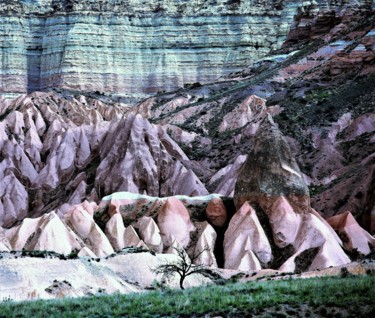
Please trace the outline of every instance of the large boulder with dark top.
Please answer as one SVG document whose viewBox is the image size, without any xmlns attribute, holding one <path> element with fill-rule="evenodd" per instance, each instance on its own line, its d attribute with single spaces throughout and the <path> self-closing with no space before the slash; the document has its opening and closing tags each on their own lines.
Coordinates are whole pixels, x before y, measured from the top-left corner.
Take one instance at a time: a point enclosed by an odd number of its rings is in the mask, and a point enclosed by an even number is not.
<svg viewBox="0 0 375 318">
<path fill-rule="evenodd" d="M 255 203 L 260 205 L 268 215 L 271 210 L 272 206 L 279 197 L 283 196 L 287 198 L 296 213 L 308 213 L 310 205 L 309 191 L 304 181 L 302 174 L 296 161 L 293 156 L 289 145 L 280 131 L 269 114 L 263 121 L 255 137 L 254 144 L 240 173 L 235 187 L 234 200 L 237 210 L 247 201 L 251 204 Z"/>
</svg>

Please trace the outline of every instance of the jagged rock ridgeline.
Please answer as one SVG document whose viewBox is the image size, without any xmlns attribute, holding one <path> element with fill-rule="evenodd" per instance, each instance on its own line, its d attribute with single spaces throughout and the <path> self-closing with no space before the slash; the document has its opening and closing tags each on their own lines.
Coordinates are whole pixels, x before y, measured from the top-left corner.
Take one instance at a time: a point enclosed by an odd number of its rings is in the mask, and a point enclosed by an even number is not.
<svg viewBox="0 0 375 318">
<path fill-rule="evenodd" d="M 314 211 L 302 215 L 296 214 L 285 198 L 281 197 L 273 207 L 273 215 L 266 219 L 247 202 L 232 216 L 228 225 L 217 227 L 205 219 L 205 210 L 211 204 L 221 199 L 217 196 L 194 197 L 180 196 L 168 198 L 159 198 L 133 194 L 128 192 L 120 192 L 104 198 L 99 206 L 94 203 L 85 202 L 79 205 L 65 207 L 65 211 L 57 210 L 35 219 L 24 219 L 21 224 L 10 229 L 0 229 L 1 251 L 21 250 L 30 251 L 53 251 L 64 255 L 75 253 L 80 257 L 96 258 L 108 256 L 127 247 L 139 247 L 153 252 L 175 254 L 174 248 L 185 249 L 190 256 L 201 254 L 194 262 L 216 268 L 223 249 L 224 255 L 224 268 L 242 271 L 256 271 L 268 268 L 289 272 L 300 272 L 347 264 L 350 260 L 341 247 L 341 241 L 330 226 Z M 349 251 L 357 251 L 364 255 L 368 254 L 375 245 L 373 238 L 360 228 L 353 218 L 350 225 L 345 227 L 346 234 L 345 248 Z M 218 246 L 216 239 L 225 230 L 223 246 Z M 333 225 L 342 238 L 343 229 Z M 359 248 L 358 241 L 361 247 L 368 243 L 367 250 Z M 354 226 L 356 231 L 347 230 Z M 165 216 L 170 214 L 169 221 Z M 358 239 L 360 233 L 364 234 Z"/>
<path fill-rule="evenodd" d="M 28 216 L 35 217 L 51 211 L 64 204 L 79 204 L 86 198 L 97 202 L 100 197 L 120 190 L 144 193 L 157 196 L 165 196 L 177 194 L 193 195 L 204 195 L 208 193 L 205 187 L 192 171 L 183 164 L 189 159 L 175 142 L 158 126 L 153 125 L 138 115 L 122 116 L 127 107 L 108 105 L 82 97 L 66 98 L 56 93 L 34 93 L 29 96 L 23 96 L 12 102 L 1 100 L 0 105 L 0 152 L 1 156 L 0 169 L 0 225 L 7 227 Z"/>
<path fill-rule="evenodd" d="M 110 255 L 126 247 L 142 247 L 157 252 L 174 253 L 176 248 L 185 249 L 190 256 L 205 252 L 195 261 L 208 266 L 216 266 L 224 261 L 224 268 L 245 271 L 256 271 L 269 268 L 289 272 L 299 272 L 349 264 L 350 259 L 343 250 L 343 243 L 332 227 L 315 211 L 309 206 L 309 195 L 301 176 L 296 180 L 296 174 L 299 170 L 287 143 L 270 117 L 266 117 L 262 127 L 255 136 L 255 142 L 248 158 L 255 157 L 262 148 L 263 161 L 245 164 L 238 178 L 234 200 L 241 208 L 228 211 L 220 196 L 210 195 L 202 197 L 177 196 L 166 198 L 155 197 L 127 192 L 116 193 L 104 198 L 98 207 L 95 203 L 85 202 L 79 205 L 65 205 L 58 209 L 35 219 L 24 219 L 21 224 L 10 229 L 2 229 L 1 234 L 2 250 L 17 249 L 34 250 L 49 249 L 62 253 L 77 251 L 80 256 L 102 257 Z M 373 239 L 368 233 L 361 229 L 354 219 L 344 218 L 330 221 L 342 238 L 345 234 L 345 249 L 367 255 L 375 247 Z M 266 166 L 271 162 L 264 160 L 265 156 L 272 159 L 272 166 Z M 250 183 L 256 185 L 256 191 L 250 187 Z M 250 189 L 246 194 L 243 188 Z M 222 239 L 216 243 L 220 234 Z M 60 231 L 64 240 L 60 240 Z M 368 243 L 368 249 L 363 248 Z"/>
<path fill-rule="evenodd" d="M 196 260 L 209 266 L 217 264 L 214 253 L 217 234 L 211 224 L 204 220 L 204 208 L 201 216 L 194 215 L 192 207 L 204 207 L 213 201 L 217 203 L 220 197 L 211 195 L 202 197 L 195 197 L 181 196 L 166 198 L 159 198 L 125 192 L 120 192 L 104 198 L 99 206 L 94 203 L 84 202 L 78 205 L 66 205 L 61 209 L 57 209 L 38 218 L 25 218 L 20 225 L 7 229 L 0 228 L 0 251 L 22 250 L 31 251 L 52 251 L 66 255 L 75 252 L 81 257 L 104 257 L 110 255 L 127 247 L 140 247 L 158 253 L 174 253 L 173 247 L 183 248 L 197 254 L 206 249 Z"/>
<path fill-rule="evenodd" d="M 192 173 L 188 173 L 182 189 L 177 181 L 182 173 L 175 167 L 172 174 L 168 174 L 171 164 L 183 165 L 178 161 L 168 159 L 170 152 L 184 160 L 184 154 L 160 127 L 154 127 L 146 120 L 132 114 L 118 120 L 116 111 L 111 121 L 99 120 L 95 127 L 101 125 L 101 138 L 94 138 L 101 160 L 95 173 L 99 188 L 94 186 L 89 193 L 82 170 L 74 179 L 71 175 L 78 167 L 84 168 L 94 148 L 88 137 L 84 143 L 81 136 L 78 149 L 74 147 L 74 139 L 64 145 L 63 141 L 77 129 L 81 132 L 89 126 L 73 124 L 81 113 L 70 112 L 64 120 L 58 120 L 58 112 L 65 109 L 60 95 L 52 94 L 34 94 L 35 98 L 19 98 L 16 112 L 5 113 L 10 103 L 5 103 L 2 142 L 5 181 L 12 181 L 18 186 L 8 185 L 2 189 L 15 191 L 19 188 L 17 196 L 7 193 L 3 193 L 2 204 L 6 213 L 9 206 L 16 212 L 20 211 L 15 204 L 24 203 L 23 215 L 2 214 L 5 221 L 23 218 L 22 223 L 9 229 L 1 229 L 1 250 L 51 250 L 64 254 L 77 251 L 80 256 L 103 257 L 129 246 L 146 248 L 156 252 L 173 253 L 176 247 L 186 249 L 190 255 L 206 249 L 199 259 L 203 264 L 215 266 L 223 262 L 225 268 L 250 271 L 271 268 L 286 271 L 301 271 L 345 264 L 351 261 L 341 247 L 342 243 L 331 227 L 309 206 L 309 194 L 296 161 L 287 142 L 269 115 L 264 116 L 254 136 L 253 145 L 237 181 L 234 200 L 238 211 L 229 211 L 219 196 L 194 197 L 178 196 L 165 199 L 126 192 L 112 195 L 103 199 L 99 207 L 94 203 L 73 204 L 95 193 L 123 187 L 138 192 L 161 193 L 166 185 L 172 192 L 177 189 L 190 195 L 208 192 Z M 16 176 L 31 186 L 40 180 L 42 189 L 48 192 L 70 179 L 76 188 L 68 202 L 57 209 L 38 218 L 24 218 L 27 213 L 27 192 Z M 40 141 L 34 158 L 39 158 L 43 146 L 36 127 L 43 139 L 50 142 L 48 158 L 44 167 L 34 168 L 35 174 L 26 174 L 36 163 L 22 151 L 32 136 Z M 371 250 L 362 249 L 364 242 L 374 244 L 358 225 L 355 232 L 335 226 L 342 237 L 343 230 L 349 238 L 345 241 L 356 243 L 344 245 L 348 250 L 359 247 L 352 235 L 363 233 L 360 252 L 367 255 Z M 48 127 L 65 127 L 64 135 L 53 129 L 52 138 L 45 132 L 49 116 L 55 119 Z M 157 184 L 153 172 L 156 167 L 165 172 L 168 182 Z M 164 152 L 169 169 L 154 163 Z M 11 152 L 8 144 L 19 147 L 19 156 Z M 36 106 L 37 97 L 43 98 L 44 110 Z M 223 242 L 222 246 L 216 244 L 219 233 Z M 81 110 L 90 107 L 79 104 Z M 138 183 L 138 176 L 144 183 Z"/>
<path fill-rule="evenodd" d="M 334 11 L 347 4 L 335 1 L 302 2 L 290 1 L 237 1 L 217 0 L 209 4 L 205 0 L 185 1 L 171 0 L 145 1 L 131 0 L 81 1 L 65 0 L 61 1 L 43 0 L 13 0 L 0 3 L 0 54 L 1 68 L 0 94 L 13 95 L 54 87 L 119 94 L 145 95 L 182 86 L 187 83 L 212 81 L 219 77 L 241 69 L 256 59 L 281 46 L 286 37 L 291 23 L 299 7 L 312 5 Z M 357 6 L 367 1 L 356 1 Z"/>
</svg>

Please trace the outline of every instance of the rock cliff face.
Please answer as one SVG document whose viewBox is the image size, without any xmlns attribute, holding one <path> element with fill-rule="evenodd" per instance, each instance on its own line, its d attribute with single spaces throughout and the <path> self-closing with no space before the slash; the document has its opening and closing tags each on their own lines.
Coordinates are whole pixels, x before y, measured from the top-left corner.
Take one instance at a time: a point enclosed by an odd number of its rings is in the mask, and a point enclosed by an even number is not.
<svg viewBox="0 0 375 318">
<path fill-rule="evenodd" d="M 96 91 L 135 96 L 149 94 L 182 86 L 187 83 L 211 81 L 231 72 L 237 71 L 268 52 L 281 46 L 287 35 L 291 22 L 302 2 L 284 0 L 273 1 L 247 0 L 200 0 L 188 1 L 184 0 L 152 1 L 124 0 L 83 1 L 67 0 L 7 0 L 0 3 L 0 93 L 10 95 L 35 91 L 53 87 L 74 89 L 84 91 Z M 326 1 L 303 1 L 305 7 L 313 6 L 316 12 L 319 7 L 334 11 L 348 1 Z M 367 1 L 356 1 L 361 4 Z"/>
</svg>

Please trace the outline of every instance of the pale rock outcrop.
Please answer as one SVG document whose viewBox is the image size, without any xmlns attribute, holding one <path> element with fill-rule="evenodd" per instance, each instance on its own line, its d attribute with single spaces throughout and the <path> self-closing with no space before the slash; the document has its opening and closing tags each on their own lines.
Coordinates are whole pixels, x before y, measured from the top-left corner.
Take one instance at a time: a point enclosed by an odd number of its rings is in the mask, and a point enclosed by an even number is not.
<svg viewBox="0 0 375 318">
<path fill-rule="evenodd" d="M 77 255 L 79 257 L 98 258 L 97 257 L 87 246 L 86 246 L 82 248 Z"/>
<path fill-rule="evenodd" d="M 6 247 L 8 246 L 3 243 L 5 242 L 0 242 L 0 252 L 6 251 L 10 251 L 8 247 Z"/>
<path fill-rule="evenodd" d="M 163 245 L 162 238 L 160 234 L 160 231 L 156 223 L 153 218 L 145 216 L 138 220 L 136 227 L 137 228 L 140 235 L 140 236 L 149 249 L 157 253 L 162 253 L 163 249 Z"/>
<path fill-rule="evenodd" d="M 226 208 L 221 198 L 219 197 L 217 198 L 213 198 L 208 204 L 206 208 L 206 216 L 208 220 L 212 225 L 220 227 L 224 226 L 226 222 L 228 217 Z"/>
<path fill-rule="evenodd" d="M 242 127 L 252 121 L 258 121 L 262 119 L 265 115 L 266 105 L 266 100 L 263 99 L 255 95 L 250 95 L 240 104 L 233 110 L 225 115 L 219 127 L 219 131 L 222 132 L 230 130 L 234 130 Z"/>
<path fill-rule="evenodd" d="M 25 189 L 21 183 L 12 172 L 10 172 L 2 178 L 0 182 L 0 225 L 7 226 L 11 225 L 18 219 L 22 219 L 27 216 L 28 204 L 28 194 Z"/>
<path fill-rule="evenodd" d="M 168 247 L 172 246 L 174 239 L 184 248 L 187 246 L 190 240 L 190 232 L 194 230 L 195 228 L 190 219 L 189 213 L 183 204 L 177 198 L 169 197 L 159 211 L 157 221 L 160 231 L 164 246 Z"/>
<path fill-rule="evenodd" d="M 53 251 L 62 254 L 68 254 L 76 250 L 80 250 L 82 248 L 83 244 L 82 240 L 71 230 L 67 227 L 54 211 L 53 211 L 38 218 L 32 219 L 27 218 L 18 226 L 6 231 L 6 235 L 12 247 L 12 250 L 20 250 L 24 249 L 30 251 L 36 250 L 43 251 Z"/>
<path fill-rule="evenodd" d="M 162 126 L 161 126 L 163 130 L 167 132 L 178 144 L 190 145 L 195 139 L 198 135 L 197 133 L 193 132 L 188 132 L 175 125 L 167 124 Z M 150 116 L 143 116 L 146 118 L 150 118 Z"/>
<path fill-rule="evenodd" d="M 251 249 L 251 245 L 250 238 L 248 237 L 242 249 L 242 254 L 238 257 L 239 261 L 236 266 L 238 270 L 243 271 L 257 271 L 262 269 L 261 265 L 258 259 L 254 253 Z"/>
<path fill-rule="evenodd" d="M 292 272 L 298 270 L 296 267 L 296 258 L 301 255 L 303 263 L 304 262 L 308 264 L 300 271 L 322 269 L 331 266 L 337 266 L 350 263 L 350 259 L 344 252 L 341 246 L 329 229 L 320 219 L 312 214 L 310 213 L 303 216 L 302 223 L 295 241 L 293 244 L 296 252 L 280 267 L 280 271 L 290 271 Z M 312 249 L 316 249 L 319 251 L 309 259 L 304 259 L 301 254 Z"/>
<path fill-rule="evenodd" d="M 12 229 L 5 230 L 5 234 L 12 248 L 12 250 L 14 250 L 18 251 L 23 249 L 26 244 L 28 239 L 34 234 L 38 227 L 38 224 L 41 218 L 37 219 L 25 218 L 22 222 L 21 224 L 11 228 Z"/>
<path fill-rule="evenodd" d="M 76 205 L 81 203 L 86 198 L 87 186 L 86 182 L 83 179 L 78 185 L 73 193 L 70 197 L 68 201 L 68 204 L 72 205 Z"/>
<path fill-rule="evenodd" d="M 144 240 L 140 240 L 140 241 L 137 246 L 137 247 L 141 248 L 145 250 L 149 250 L 149 247 L 142 241 Z"/>
<path fill-rule="evenodd" d="M 208 183 L 208 186 L 214 189 L 214 193 L 217 193 L 224 196 L 228 196 L 233 197 L 234 195 L 234 191 L 236 182 L 242 167 L 245 162 L 247 158 L 247 155 L 240 155 L 235 158 L 234 162 L 226 166 L 215 173 L 210 179 Z"/>
<path fill-rule="evenodd" d="M 97 210 L 98 206 L 95 202 L 90 202 L 86 200 L 85 201 L 80 204 L 80 205 L 87 213 L 93 217 L 94 216 L 94 212 Z"/>
<path fill-rule="evenodd" d="M 199 225 L 200 230 L 200 234 L 197 242 L 195 246 L 194 253 L 195 257 L 194 262 L 197 265 L 202 265 L 216 268 L 217 266 L 216 258 L 214 254 L 215 246 L 217 235 L 213 227 L 207 222 L 203 222 L 203 223 Z"/>
<path fill-rule="evenodd" d="M 359 225 L 351 213 L 348 210 L 347 212 L 332 217 L 326 220 L 337 233 L 340 237 L 346 249 L 351 251 L 356 250 L 360 253 L 366 255 L 370 253 L 371 249 L 375 249 L 375 238 L 362 228 Z"/>
<path fill-rule="evenodd" d="M 105 228 L 105 233 L 115 251 L 122 250 L 125 246 L 125 228 L 122 217 L 120 213 L 115 213 L 109 220 L 106 225 Z"/>
<path fill-rule="evenodd" d="M 294 212 L 293 209 L 285 197 L 281 196 L 273 203 L 269 219 L 270 224 L 273 231 L 273 238 L 275 243 L 278 247 L 283 248 L 289 245 L 294 243 L 299 231 L 302 220 L 301 215 Z"/>
<path fill-rule="evenodd" d="M 0 226 L 0 251 L 10 251 L 12 248 L 5 234 L 4 229 L 3 230 Z"/>
<path fill-rule="evenodd" d="M 114 251 L 108 239 L 103 232 L 99 227 L 94 221 L 91 215 L 85 210 L 79 206 L 72 209 L 65 217 L 67 224 L 73 228 L 75 232 L 79 235 L 88 247 L 99 257 L 107 256 L 113 253 Z"/>
<path fill-rule="evenodd" d="M 143 246 L 144 244 L 139 237 L 133 226 L 129 225 L 131 226 L 126 227 L 125 231 L 124 232 L 124 243 L 125 247 L 136 247 Z"/>
<path fill-rule="evenodd" d="M 126 293 L 133 293 L 139 291 L 135 286 L 129 283 L 124 279 L 129 268 L 126 264 L 133 261 L 131 258 L 120 260 L 122 268 L 116 271 L 112 270 L 108 267 L 102 265 L 104 261 L 98 262 L 90 262 L 86 259 L 62 260 L 52 255 L 46 258 L 28 257 L 9 257 L 5 256 L 0 263 L 0 298 L 10 297 L 16 301 L 26 300 L 51 299 L 69 297 L 83 297 L 95 293 L 104 292 L 110 294 L 115 292 Z"/>
<path fill-rule="evenodd" d="M 349 257 L 344 253 L 339 245 L 335 244 L 331 244 L 327 240 L 320 249 L 318 253 L 307 270 L 310 271 L 316 270 L 324 268 L 339 266 L 350 263 L 351 261 Z"/>
<path fill-rule="evenodd" d="M 69 229 L 54 212 L 52 212 L 41 217 L 41 221 L 38 225 L 38 228 L 35 229 L 35 236 L 29 237 L 28 241 L 24 247 L 24 249 L 29 250 L 37 250 L 44 251 L 42 250 L 54 251 L 61 254 L 68 254 L 76 250 L 80 249 L 83 244 L 80 238 L 75 235 L 74 232 Z"/>
<path fill-rule="evenodd" d="M 178 240 L 175 239 L 173 235 L 169 235 L 169 236 L 168 240 L 173 243 L 170 246 L 169 245 L 165 251 L 166 254 L 180 255 L 178 254 L 181 252 L 185 255 L 187 259 L 190 259 L 190 257 L 188 256 L 186 251 L 183 246 L 182 247 Z"/>
<path fill-rule="evenodd" d="M 245 266 L 242 260 L 248 251 L 252 251 L 263 265 L 270 262 L 272 258 L 272 253 L 271 246 L 264 231 L 255 211 L 248 202 L 245 202 L 232 218 L 230 222 L 224 238 L 224 246 L 225 268 L 234 269 L 238 269 L 238 267 L 242 261 L 242 266 Z M 254 259 L 254 257 L 250 257 L 252 266 L 257 263 Z M 254 270 L 258 268 L 257 265 Z"/>
<path fill-rule="evenodd" d="M 310 213 L 316 217 L 325 225 L 326 229 L 328 229 L 333 237 L 334 237 L 337 243 L 341 246 L 344 244 L 338 235 L 335 231 L 326 220 L 322 217 L 320 213 L 313 209 L 312 210 L 311 208 Z"/>
</svg>

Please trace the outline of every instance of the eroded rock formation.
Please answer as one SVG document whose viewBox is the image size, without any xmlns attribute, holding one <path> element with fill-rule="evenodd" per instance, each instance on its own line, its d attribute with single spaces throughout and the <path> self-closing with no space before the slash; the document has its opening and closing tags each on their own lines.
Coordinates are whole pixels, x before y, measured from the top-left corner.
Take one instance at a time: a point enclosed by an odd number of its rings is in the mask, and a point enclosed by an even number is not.
<svg viewBox="0 0 375 318">
<path fill-rule="evenodd" d="M 14 0 L 2 2 L 0 9 L 0 46 L 4 48 L 0 52 L 0 69 L 7 71 L 1 74 L 0 92 L 8 94 L 26 93 L 51 87 L 67 88 L 85 91 L 96 91 L 135 96 L 148 94 L 163 90 L 181 87 L 187 83 L 212 81 L 225 74 L 240 69 L 254 60 L 281 46 L 288 32 L 288 28 L 299 5 L 291 1 L 236 1 L 219 0 L 209 4 L 205 0 L 187 1 L 170 0 L 144 1 L 133 0 L 79 1 L 64 0 L 60 1 L 40 0 L 34 1 Z"/>
<path fill-rule="evenodd" d="M 160 124 L 183 148 L 190 158 L 190 166 L 201 180 L 206 184 L 209 191 L 233 197 L 235 185 L 243 163 L 254 143 L 254 137 L 261 126 L 262 120 L 270 114 L 283 133 L 300 168 L 302 178 L 311 191 L 311 206 L 326 218 L 349 210 L 363 228 L 374 234 L 374 130 L 373 120 L 375 92 L 374 69 L 375 21 L 371 2 L 340 2 L 308 1 L 303 4 L 304 8 L 296 18 L 287 42 L 282 49 L 258 61 L 242 71 L 233 73 L 217 82 L 205 85 L 196 85 L 179 91 L 160 94 L 141 102 L 133 111 Z M 251 101 L 258 100 L 254 95 L 266 100 L 266 104 L 255 113 Z M 234 117 L 243 120 L 233 123 Z M 222 132 L 217 131 L 222 126 Z"/>
<path fill-rule="evenodd" d="M 82 96 L 65 96 L 54 93 L 35 93 L 29 96 L 23 96 L 10 103 L 4 100 L 0 100 L 0 112 L 2 119 L 0 123 L 0 152 L 1 156 L 0 171 L 0 224 L 7 227 L 28 216 L 37 216 L 47 213 L 65 203 L 72 205 L 81 203 L 86 199 L 99 202 L 100 197 L 118 191 L 128 191 L 145 193 L 156 196 L 164 196 L 178 194 L 193 195 L 204 195 L 208 193 L 205 187 L 189 167 L 183 163 L 189 160 L 182 150 L 163 130 L 137 115 L 121 116 L 128 108 L 120 105 L 108 105 L 96 100 L 89 99 Z"/>
<path fill-rule="evenodd" d="M 175 253 L 176 249 L 184 249 L 193 256 L 200 255 L 196 262 L 209 266 L 217 266 L 217 258 L 223 250 L 224 268 L 248 271 L 257 271 L 264 268 L 270 268 L 290 272 L 298 272 L 342 265 L 351 262 L 342 247 L 343 243 L 334 230 L 342 237 L 346 234 L 345 247 L 352 250 L 356 247 L 362 254 L 369 254 L 372 250 L 366 244 L 374 244 L 372 237 L 358 226 L 354 219 L 338 217 L 330 220 L 334 229 L 315 211 L 310 207 L 309 194 L 296 161 L 287 142 L 269 115 L 263 121 L 254 137 L 254 144 L 238 177 L 234 199 L 234 203 L 239 207 L 236 213 L 228 212 L 222 200 L 217 196 L 192 197 L 180 196 L 161 198 L 127 192 L 117 193 L 104 198 L 99 206 L 94 203 L 85 202 L 74 206 L 64 205 L 58 211 L 58 216 L 55 211 L 35 219 L 25 219 L 19 226 L 6 230 L 2 230 L 2 249 L 31 250 L 55 250 L 65 254 L 77 251 L 82 256 L 107 256 L 126 247 L 141 247 L 158 252 Z M 216 243 L 218 236 L 224 230 L 223 246 L 218 247 Z M 64 233 L 63 240 L 58 240 L 59 233 Z"/>
<path fill-rule="evenodd" d="M 255 137 L 253 147 L 238 177 L 235 190 L 234 201 L 239 210 L 233 217 L 225 234 L 224 246 L 225 260 L 225 267 L 234 269 L 247 268 L 251 270 L 258 270 L 260 265 L 264 267 L 275 267 L 285 271 L 302 271 L 341 265 L 351 262 L 349 258 L 342 249 L 342 242 L 331 228 L 310 206 L 310 196 L 297 163 L 293 157 L 290 147 L 273 121 L 269 116 L 263 122 Z M 283 258 L 282 264 L 276 264 L 279 252 Z"/>
<path fill-rule="evenodd" d="M 3 22 L 13 21 L 10 36 L 19 31 L 24 17 L 30 18 L 31 44 L 26 41 L 12 61 L 1 59 L 4 65 L 18 64 L 1 75 L 9 94 L 42 88 L 47 84 L 70 89 L 22 96 L 12 101 L 0 99 L 0 226 L 0 250 L 53 250 L 63 254 L 76 253 L 82 257 L 106 257 L 126 247 L 134 247 L 160 253 L 176 253 L 175 248 L 182 248 L 191 256 L 202 253 L 196 262 L 211 266 L 222 264 L 229 269 L 251 271 L 271 268 L 289 272 L 299 272 L 346 264 L 351 261 L 343 250 L 369 255 L 374 245 L 373 237 L 359 226 L 354 217 L 373 231 L 374 185 L 374 66 L 375 24 L 369 1 L 308 1 L 303 3 L 284 47 L 273 55 L 260 60 L 246 69 L 207 85 L 196 83 L 174 92 L 157 94 L 131 109 L 117 98 L 95 93 L 80 95 L 73 89 L 151 93 L 171 80 L 177 85 L 193 80 L 207 80 L 206 75 L 178 71 L 183 80 L 177 79 L 164 64 L 177 65 L 182 61 L 169 59 L 185 40 L 184 36 L 172 49 L 167 36 L 160 47 L 150 40 L 147 44 L 154 48 L 151 79 L 140 71 L 131 75 L 123 71 L 132 83 L 129 87 L 117 74 L 127 65 L 118 53 L 110 62 L 103 58 L 114 42 L 134 53 L 148 48 L 108 39 L 108 16 L 115 10 L 128 9 L 127 13 L 115 13 L 112 26 L 121 31 L 123 18 L 133 27 L 146 24 L 153 30 L 155 20 L 163 32 L 179 32 L 178 28 L 169 28 L 182 19 L 181 27 L 199 22 L 192 12 L 192 6 L 179 1 L 144 3 L 135 11 L 130 10 L 137 1 L 21 1 L 8 1 L 0 6 Z M 207 55 L 207 47 L 200 47 L 201 33 L 207 32 L 205 23 L 221 24 L 223 18 L 238 22 L 240 30 L 249 17 L 263 15 L 257 8 L 272 8 L 274 15 L 271 22 L 284 21 L 298 5 L 292 1 L 218 2 L 216 9 L 200 7 L 201 0 L 195 2 L 198 13 L 207 17 L 191 47 L 199 53 L 185 64 L 202 66 L 201 57 Z M 49 40 L 44 39 L 41 54 L 33 41 L 36 24 L 43 20 L 45 24 L 36 32 L 54 31 L 54 23 L 65 31 L 67 17 L 72 28 L 59 38 L 67 40 L 62 53 L 57 40 L 56 50 L 50 53 Z M 89 38 L 86 52 L 82 52 L 79 40 L 86 34 L 81 27 L 88 25 L 101 29 L 105 44 L 94 49 Z M 271 30 L 272 38 L 262 38 L 259 53 L 276 45 L 280 37 Z M 147 72 L 149 58 L 142 55 L 140 64 L 131 65 Z M 352 212 L 324 220 L 320 213 L 326 217 L 348 210 Z M 234 201 L 228 198 L 207 194 L 211 191 L 234 197 Z M 217 39 L 214 33 L 207 43 L 210 48 Z M 224 71 L 218 56 L 214 67 Z M 221 41 L 227 55 L 232 46 Z M 226 67 L 236 70 L 235 64 L 226 61 Z M 311 41 L 301 49 L 299 40 Z M 24 57 L 29 58 L 29 66 L 25 66 Z M 93 59 L 96 67 L 87 67 Z M 72 60 L 73 52 L 81 58 Z M 8 43 L 12 50 L 14 37 Z"/>
<path fill-rule="evenodd" d="M 254 209 L 246 201 L 232 218 L 225 234 L 224 244 L 225 262 L 225 268 L 245 270 L 258 270 L 262 268 L 260 262 L 267 264 L 271 261 L 272 255 L 271 246 L 261 225 Z"/>
<path fill-rule="evenodd" d="M 344 245 L 347 250 L 352 251 L 356 250 L 360 253 L 364 255 L 368 254 L 375 249 L 375 238 L 362 228 L 358 224 L 351 213 L 348 210 L 347 212 L 330 218 L 327 221 L 338 234 L 342 240 Z"/>
<path fill-rule="evenodd" d="M 299 213 L 304 213 L 308 212 L 309 206 L 309 192 L 297 163 L 292 154 L 290 147 L 282 134 L 273 121 L 270 115 L 261 123 L 261 127 L 257 132 L 254 141 L 253 147 L 248 157 L 239 174 L 236 185 L 234 199 L 237 209 L 241 208 L 244 202 L 255 203 L 259 204 L 266 213 L 270 213 L 271 207 L 280 196 L 286 196 L 293 206 L 293 209 Z"/>
</svg>

